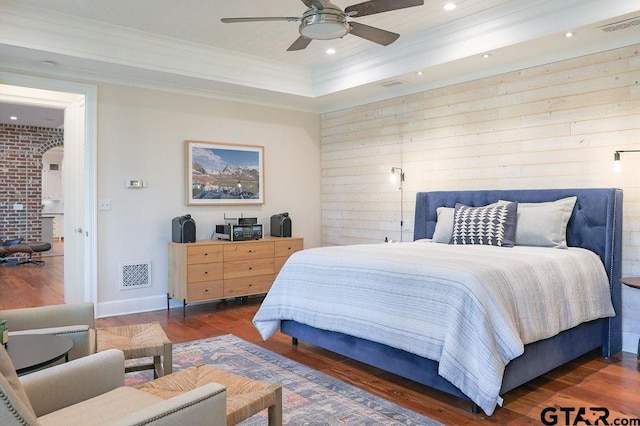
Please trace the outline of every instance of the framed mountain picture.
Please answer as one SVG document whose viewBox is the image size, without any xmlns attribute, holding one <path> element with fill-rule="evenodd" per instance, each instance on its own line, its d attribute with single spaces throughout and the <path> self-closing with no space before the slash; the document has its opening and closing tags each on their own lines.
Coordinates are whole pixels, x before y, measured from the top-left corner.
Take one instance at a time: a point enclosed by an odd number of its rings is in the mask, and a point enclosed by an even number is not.
<svg viewBox="0 0 640 426">
<path fill-rule="evenodd" d="M 247 205 L 264 203 L 264 150 L 263 146 L 245 145 L 239 145 L 211 142 L 186 141 L 187 205 Z"/>
</svg>

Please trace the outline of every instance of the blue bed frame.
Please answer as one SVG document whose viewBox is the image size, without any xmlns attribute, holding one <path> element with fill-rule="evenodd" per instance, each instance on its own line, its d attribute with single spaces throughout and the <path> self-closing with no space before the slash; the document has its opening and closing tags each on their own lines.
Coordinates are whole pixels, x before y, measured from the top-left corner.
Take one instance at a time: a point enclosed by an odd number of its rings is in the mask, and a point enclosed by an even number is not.
<svg viewBox="0 0 640 426">
<path fill-rule="evenodd" d="M 482 206 L 501 200 L 524 202 L 539 202 L 552 201 L 571 196 L 577 196 L 577 202 L 567 228 L 567 245 L 590 249 L 601 257 L 608 275 L 612 300 L 617 316 L 582 324 L 548 339 L 526 345 L 524 354 L 510 362 L 506 367 L 501 390 L 502 394 L 584 354 L 601 347 L 603 357 L 610 357 L 622 350 L 621 311 L 621 283 L 622 195 L 622 190 L 607 188 L 582 189 L 454 191 L 418 192 L 416 198 L 414 240 L 432 237 L 437 217 L 436 208 L 441 206 L 454 207 L 457 202 L 472 206 Z M 339 333 L 318 329 L 293 321 L 281 321 L 281 331 L 295 339 L 307 342 L 464 399 L 469 399 L 456 387 L 438 375 L 438 362 L 367 340 Z"/>
</svg>

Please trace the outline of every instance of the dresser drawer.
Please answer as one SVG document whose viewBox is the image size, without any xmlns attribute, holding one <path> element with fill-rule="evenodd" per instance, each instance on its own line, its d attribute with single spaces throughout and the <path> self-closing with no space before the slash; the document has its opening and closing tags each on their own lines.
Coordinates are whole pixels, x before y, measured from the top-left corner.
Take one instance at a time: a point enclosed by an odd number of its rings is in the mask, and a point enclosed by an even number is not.
<svg viewBox="0 0 640 426">
<path fill-rule="evenodd" d="M 223 247 L 220 245 L 196 245 L 187 248 L 187 264 L 196 264 L 214 262 L 222 262 L 223 258 Z"/>
<path fill-rule="evenodd" d="M 261 259 L 256 259 L 242 260 L 228 261 L 224 263 L 224 279 L 261 275 L 274 273 L 274 263 L 272 258 L 265 258 Z"/>
<path fill-rule="evenodd" d="M 275 258 L 274 259 L 274 273 L 277 275 L 280 271 L 288 259 L 290 257 L 277 257 Z"/>
<path fill-rule="evenodd" d="M 268 275 L 263 275 L 252 277 L 248 277 L 228 279 L 224 279 L 224 297 L 234 297 L 257 294 L 267 293 L 271 287 L 274 279 L 273 273 Z"/>
<path fill-rule="evenodd" d="M 224 285 L 222 280 L 218 280 L 214 281 L 206 281 L 188 284 L 187 288 L 188 296 L 188 301 L 200 301 L 214 299 L 223 297 L 224 290 Z"/>
<path fill-rule="evenodd" d="M 187 283 L 200 282 L 205 281 L 218 280 L 223 279 L 223 263 L 203 263 L 201 264 L 195 264 L 187 266 Z"/>
<path fill-rule="evenodd" d="M 278 257 L 289 256 L 295 252 L 303 249 L 303 240 L 298 238 L 294 239 L 287 239 L 279 240 L 274 242 L 274 248 L 275 256 Z"/>
<path fill-rule="evenodd" d="M 255 259 L 273 257 L 274 255 L 274 243 L 270 241 L 264 241 L 260 242 L 232 243 L 224 245 L 224 262 L 239 260 Z"/>
</svg>

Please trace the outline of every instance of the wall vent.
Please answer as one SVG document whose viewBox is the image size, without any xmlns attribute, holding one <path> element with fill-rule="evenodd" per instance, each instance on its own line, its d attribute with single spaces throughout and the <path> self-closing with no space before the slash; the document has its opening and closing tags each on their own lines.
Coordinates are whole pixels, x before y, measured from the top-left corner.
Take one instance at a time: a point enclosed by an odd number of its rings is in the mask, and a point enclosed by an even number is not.
<svg viewBox="0 0 640 426">
<path fill-rule="evenodd" d="M 596 27 L 606 32 L 612 32 L 621 30 L 640 25 L 640 16 L 627 19 L 598 27 Z"/>
<path fill-rule="evenodd" d="M 135 263 L 121 263 L 120 268 L 121 272 L 120 277 L 120 290 L 134 289 L 147 287 L 151 287 L 151 273 L 150 262 L 137 262 Z"/>
<path fill-rule="evenodd" d="M 403 80 L 399 80 L 395 79 L 397 80 L 392 80 L 381 83 L 380 82 L 380 86 L 387 88 L 398 86 L 406 83 L 407 82 Z"/>
</svg>

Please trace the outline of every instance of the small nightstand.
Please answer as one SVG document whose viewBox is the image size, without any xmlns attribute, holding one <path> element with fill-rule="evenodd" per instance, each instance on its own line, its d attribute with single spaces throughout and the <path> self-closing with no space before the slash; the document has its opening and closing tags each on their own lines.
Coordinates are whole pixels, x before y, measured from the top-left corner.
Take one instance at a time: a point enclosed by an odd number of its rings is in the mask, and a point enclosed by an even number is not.
<svg viewBox="0 0 640 426">
<path fill-rule="evenodd" d="M 640 277 L 623 277 L 619 279 L 621 283 L 634 288 L 640 289 Z M 639 339 L 638 346 L 638 352 L 637 356 L 639 360 L 640 358 L 640 341 Z"/>
</svg>

